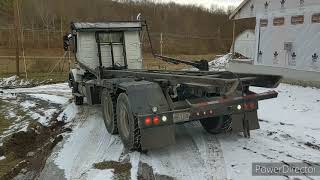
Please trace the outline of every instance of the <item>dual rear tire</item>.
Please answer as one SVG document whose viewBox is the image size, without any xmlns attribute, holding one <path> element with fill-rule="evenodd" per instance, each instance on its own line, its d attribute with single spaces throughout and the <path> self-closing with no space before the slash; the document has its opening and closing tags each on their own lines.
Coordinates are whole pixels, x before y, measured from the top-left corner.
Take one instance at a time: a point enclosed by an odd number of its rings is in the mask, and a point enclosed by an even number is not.
<svg viewBox="0 0 320 180">
<path fill-rule="evenodd" d="M 104 123 L 108 132 L 113 135 L 118 133 L 117 121 L 116 110 L 116 104 L 113 97 L 112 97 L 108 91 L 104 90 L 103 89 L 102 95 L 102 99 L 103 115 Z"/>
<path fill-rule="evenodd" d="M 201 118 L 200 122 L 203 127 L 208 133 L 213 134 L 218 134 L 226 132 L 231 131 L 232 120 L 231 116 L 227 115 L 218 117 L 202 119 Z"/>
<path fill-rule="evenodd" d="M 132 151 L 141 149 L 140 140 L 140 130 L 138 126 L 138 122 L 137 117 L 133 114 L 128 97 L 125 93 L 121 93 L 116 100 L 116 97 L 111 95 L 105 89 L 102 94 L 103 116 L 106 128 L 110 134 L 119 134 L 124 145 L 127 149 Z"/>
</svg>

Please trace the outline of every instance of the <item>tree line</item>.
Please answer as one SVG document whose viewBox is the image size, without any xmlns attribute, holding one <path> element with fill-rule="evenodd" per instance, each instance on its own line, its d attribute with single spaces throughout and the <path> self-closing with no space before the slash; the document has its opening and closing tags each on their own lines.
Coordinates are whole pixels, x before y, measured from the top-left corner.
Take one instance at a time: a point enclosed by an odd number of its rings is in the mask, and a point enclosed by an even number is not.
<svg viewBox="0 0 320 180">
<path fill-rule="evenodd" d="M 136 16 L 140 13 L 148 22 L 155 47 L 159 49 L 160 33 L 163 33 L 164 43 L 164 53 L 170 53 L 197 54 L 214 53 L 228 51 L 232 42 L 232 23 L 228 18 L 234 7 L 231 7 L 226 10 L 213 5 L 210 9 L 202 7 L 190 5 L 181 5 L 173 3 L 157 3 L 156 1 L 144 0 L 93 0 L 95 1 L 82 0 L 0 0 L 0 18 L 1 26 L 13 27 L 14 23 L 13 1 L 18 1 L 21 16 L 21 27 L 26 28 L 61 31 L 63 33 L 69 32 L 70 22 L 82 21 L 91 22 L 98 22 L 124 20 L 136 20 Z M 61 42 L 56 42 L 57 47 L 61 47 Z M 243 30 L 238 27 L 237 31 Z"/>
</svg>

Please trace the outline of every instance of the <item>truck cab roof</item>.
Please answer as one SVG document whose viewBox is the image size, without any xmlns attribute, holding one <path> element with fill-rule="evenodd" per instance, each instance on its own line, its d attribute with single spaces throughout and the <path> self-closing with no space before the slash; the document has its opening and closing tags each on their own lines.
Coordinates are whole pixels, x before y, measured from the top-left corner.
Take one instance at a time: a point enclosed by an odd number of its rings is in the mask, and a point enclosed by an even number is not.
<svg viewBox="0 0 320 180">
<path fill-rule="evenodd" d="M 121 31 L 140 30 L 142 27 L 142 25 L 140 21 L 111 21 L 107 22 L 99 22 L 95 23 L 85 22 L 77 22 L 71 23 L 71 29 L 77 31 L 104 31 L 108 30 L 115 31 Z"/>
</svg>

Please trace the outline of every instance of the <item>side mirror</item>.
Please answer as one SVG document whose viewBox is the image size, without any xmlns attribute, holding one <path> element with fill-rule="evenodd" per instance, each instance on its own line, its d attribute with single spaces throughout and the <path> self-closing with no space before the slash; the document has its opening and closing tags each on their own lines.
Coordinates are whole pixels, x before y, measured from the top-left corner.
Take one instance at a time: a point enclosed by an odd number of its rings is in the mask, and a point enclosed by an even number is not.
<svg viewBox="0 0 320 180">
<path fill-rule="evenodd" d="M 63 36 L 63 47 L 65 51 L 68 51 L 69 49 L 70 43 L 72 39 L 72 34 L 68 33 L 70 34 L 65 34 L 67 35 Z"/>
</svg>

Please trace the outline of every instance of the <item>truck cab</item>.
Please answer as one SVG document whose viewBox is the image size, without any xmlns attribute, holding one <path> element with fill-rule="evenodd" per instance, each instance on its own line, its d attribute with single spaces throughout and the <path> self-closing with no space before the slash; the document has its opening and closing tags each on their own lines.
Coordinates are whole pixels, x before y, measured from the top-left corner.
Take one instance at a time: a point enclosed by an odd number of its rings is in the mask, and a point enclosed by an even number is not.
<svg viewBox="0 0 320 180">
<path fill-rule="evenodd" d="M 92 70 L 94 70 L 99 67 L 103 67 L 109 69 L 143 69 L 143 62 L 140 37 L 140 32 L 142 28 L 141 22 L 108 22 L 106 23 L 72 23 L 71 27 L 73 39 L 75 56 L 78 61 L 78 63 Z"/>
</svg>

